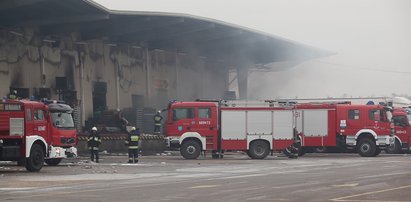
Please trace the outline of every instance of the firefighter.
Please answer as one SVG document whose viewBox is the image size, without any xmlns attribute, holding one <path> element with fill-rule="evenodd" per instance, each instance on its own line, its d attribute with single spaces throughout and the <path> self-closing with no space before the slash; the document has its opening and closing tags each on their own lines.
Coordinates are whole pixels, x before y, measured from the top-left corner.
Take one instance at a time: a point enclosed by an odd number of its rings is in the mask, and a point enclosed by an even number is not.
<svg viewBox="0 0 411 202">
<path fill-rule="evenodd" d="M 117 109 L 117 121 L 119 126 L 123 132 L 127 132 L 127 126 L 129 123 L 127 119 L 123 116 L 123 112 L 119 109 Z"/>
<path fill-rule="evenodd" d="M 96 127 L 92 127 L 91 132 L 88 138 L 87 144 L 91 154 L 91 161 L 94 161 L 94 156 L 96 160 L 96 163 L 99 163 L 99 147 L 101 143 L 101 138 L 99 133 L 98 132 Z"/>
<path fill-rule="evenodd" d="M 154 124 L 154 133 L 159 134 L 160 134 L 161 130 L 161 125 L 163 124 L 161 124 L 163 117 L 161 115 L 161 111 L 158 111 L 154 117 L 153 116 Z"/>
<path fill-rule="evenodd" d="M 14 100 L 17 99 L 17 90 L 13 90 L 13 91 L 9 93 L 8 97 L 10 100 Z"/>
<path fill-rule="evenodd" d="M 288 147 L 284 150 L 284 154 L 290 158 L 298 158 L 300 152 L 301 146 L 301 142 L 299 137 L 298 136 L 298 132 L 296 128 L 293 129 L 294 137 L 294 143 Z"/>
<path fill-rule="evenodd" d="M 129 158 L 128 163 L 138 163 L 139 142 L 140 136 L 140 132 L 138 128 L 132 127 L 125 142 L 125 145 L 128 146 L 128 150 Z"/>
</svg>

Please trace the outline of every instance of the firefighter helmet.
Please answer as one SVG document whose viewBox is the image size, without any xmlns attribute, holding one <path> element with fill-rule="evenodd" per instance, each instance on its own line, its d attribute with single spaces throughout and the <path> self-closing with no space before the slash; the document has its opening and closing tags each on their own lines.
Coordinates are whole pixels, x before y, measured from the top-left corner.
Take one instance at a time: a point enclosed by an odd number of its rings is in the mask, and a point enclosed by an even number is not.
<svg viewBox="0 0 411 202">
<path fill-rule="evenodd" d="M 132 131 L 136 130 L 136 128 L 134 127 L 132 127 L 131 130 Z"/>
<path fill-rule="evenodd" d="M 97 131 L 97 128 L 96 127 L 92 127 L 92 131 Z"/>
</svg>

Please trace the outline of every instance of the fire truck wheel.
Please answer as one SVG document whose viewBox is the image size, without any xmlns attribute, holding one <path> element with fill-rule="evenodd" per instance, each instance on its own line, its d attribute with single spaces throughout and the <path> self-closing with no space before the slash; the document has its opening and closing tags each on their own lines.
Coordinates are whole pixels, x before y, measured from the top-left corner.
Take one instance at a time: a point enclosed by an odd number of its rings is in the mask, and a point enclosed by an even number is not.
<svg viewBox="0 0 411 202">
<path fill-rule="evenodd" d="M 300 147 L 298 151 L 298 156 L 303 156 L 307 153 L 307 149 L 303 147 Z"/>
<path fill-rule="evenodd" d="M 250 150 L 249 150 L 246 152 L 249 157 L 252 158 L 251 153 L 250 155 Z"/>
<path fill-rule="evenodd" d="M 42 147 L 38 144 L 33 144 L 30 152 L 30 156 L 26 161 L 26 168 L 28 171 L 35 172 L 39 171 L 43 166 L 44 164 L 44 152 Z"/>
<path fill-rule="evenodd" d="M 400 142 L 396 139 L 394 144 L 389 146 L 385 149 L 385 152 L 389 154 L 397 154 L 401 153 L 401 146 Z"/>
<path fill-rule="evenodd" d="M 318 153 L 326 153 L 327 152 L 327 148 L 325 147 L 317 147 L 316 149 L 315 147 L 315 152 Z"/>
<path fill-rule="evenodd" d="M 52 166 L 57 166 L 62 160 L 62 158 L 54 158 L 52 159 L 45 159 L 46 164 Z"/>
<path fill-rule="evenodd" d="M 377 156 L 381 153 L 381 149 L 377 147 L 375 152 L 375 156 Z"/>
<path fill-rule="evenodd" d="M 257 140 L 255 141 L 254 141 L 250 144 L 250 148 L 248 152 L 251 158 L 254 159 L 264 159 L 269 153 L 269 146 L 265 141 Z"/>
<path fill-rule="evenodd" d="M 359 141 L 357 145 L 357 151 L 360 156 L 367 157 L 371 157 L 375 156 L 376 152 L 376 145 L 374 141 L 368 138 L 364 138 Z"/>
<path fill-rule="evenodd" d="M 189 141 L 184 141 L 180 149 L 180 152 L 183 157 L 187 159 L 197 159 L 201 152 L 201 148 L 198 142 L 194 140 L 187 140 Z"/>
</svg>

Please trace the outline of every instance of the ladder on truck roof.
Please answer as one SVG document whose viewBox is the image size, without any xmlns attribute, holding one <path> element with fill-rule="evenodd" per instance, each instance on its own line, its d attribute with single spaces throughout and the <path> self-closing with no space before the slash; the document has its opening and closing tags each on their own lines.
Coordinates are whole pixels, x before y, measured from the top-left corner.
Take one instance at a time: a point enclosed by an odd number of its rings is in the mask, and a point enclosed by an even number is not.
<svg viewBox="0 0 411 202">
<path fill-rule="evenodd" d="M 300 103 L 295 100 L 287 100 L 283 99 L 275 100 L 208 100 L 198 99 L 195 101 L 210 102 L 217 102 L 221 104 L 222 106 L 227 107 L 237 108 L 246 107 L 286 107 L 291 108 L 297 105 L 326 105 L 345 104 L 351 104 L 351 101 L 320 101 L 304 102 Z"/>
<path fill-rule="evenodd" d="M 392 106 L 393 104 L 393 99 L 397 97 L 391 98 L 393 97 L 357 97 L 345 98 L 333 97 L 329 97 L 327 98 L 297 98 L 292 100 L 294 100 L 300 104 L 315 103 L 326 103 L 345 104 L 349 104 L 347 103 L 356 104 L 366 104 L 370 101 L 377 105 L 379 104 L 381 105 L 385 105 Z M 287 98 L 283 98 L 285 99 L 279 99 L 282 100 L 291 100 Z"/>
<path fill-rule="evenodd" d="M 292 107 L 297 104 L 296 102 L 292 101 L 287 101 L 267 100 L 222 100 L 221 103 L 223 106 L 228 107 Z"/>
</svg>

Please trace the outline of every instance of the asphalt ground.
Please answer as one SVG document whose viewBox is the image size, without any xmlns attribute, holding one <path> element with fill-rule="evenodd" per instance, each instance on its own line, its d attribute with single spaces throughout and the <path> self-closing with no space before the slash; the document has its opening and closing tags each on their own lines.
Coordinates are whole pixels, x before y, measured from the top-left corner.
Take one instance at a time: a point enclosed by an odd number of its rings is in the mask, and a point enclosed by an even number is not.
<svg viewBox="0 0 411 202">
<path fill-rule="evenodd" d="M 87 157 L 65 160 L 58 166 L 44 166 L 40 172 L 34 173 L 28 172 L 22 167 L 16 166 L 16 163 L 4 162 L 0 163 L 0 201 L 142 201 L 146 202 L 171 201 L 223 201 L 227 202 L 236 201 L 374 201 L 378 202 L 387 201 L 411 201 L 411 155 L 392 155 L 382 154 L 377 157 L 369 158 L 360 157 L 356 154 L 308 154 L 297 159 L 289 159 L 279 154 L 262 160 L 250 160 L 247 155 L 239 153 L 228 153 L 221 159 L 213 159 L 209 156 L 203 157 L 197 160 L 186 160 L 179 156 L 170 155 L 148 156 L 141 157 L 139 164 L 128 164 L 126 155 L 102 155 L 100 164 L 89 162 Z"/>
</svg>

